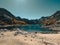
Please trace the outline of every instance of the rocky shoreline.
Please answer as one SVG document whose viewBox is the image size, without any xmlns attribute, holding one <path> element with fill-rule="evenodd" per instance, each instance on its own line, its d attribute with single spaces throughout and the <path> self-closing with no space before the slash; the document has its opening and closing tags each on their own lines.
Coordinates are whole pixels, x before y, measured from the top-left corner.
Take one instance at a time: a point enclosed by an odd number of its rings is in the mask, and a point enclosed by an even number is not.
<svg viewBox="0 0 60 45">
<path fill-rule="evenodd" d="M 32 33 L 28 32 L 17 29 L 18 30 L 12 31 L 4 31 L 0 32 L 0 45 L 58 45 L 59 44 L 60 45 L 60 34 L 46 34 L 36 33 L 38 32 Z"/>
<path fill-rule="evenodd" d="M 53 33 L 59 34 L 60 32 L 60 26 L 52 25 L 48 25 L 50 26 L 42 26 L 42 28 L 48 28 L 48 29 L 53 31 Z"/>
</svg>

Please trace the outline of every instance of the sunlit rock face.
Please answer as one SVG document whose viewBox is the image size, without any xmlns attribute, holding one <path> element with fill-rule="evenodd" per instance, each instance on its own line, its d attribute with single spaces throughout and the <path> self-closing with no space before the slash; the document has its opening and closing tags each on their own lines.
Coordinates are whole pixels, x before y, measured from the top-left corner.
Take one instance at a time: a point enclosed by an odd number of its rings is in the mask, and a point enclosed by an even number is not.
<svg viewBox="0 0 60 45">
<path fill-rule="evenodd" d="M 0 16 L 3 16 L 9 18 L 15 17 L 14 18 L 16 17 L 7 10 L 3 8 L 0 8 Z"/>
<path fill-rule="evenodd" d="M 42 24 L 47 25 L 52 25 L 57 23 L 58 21 L 59 19 L 60 21 L 60 11 L 55 12 L 53 15 L 46 17 L 42 17 L 41 20 Z"/>
<path fill-rule="evenodd" d="M 24 24 L 26 22 L 23 23 L 23 21 L 19 21 L 16 17 L 7 10 L 3 8 L 0 8 L 0 21 L 1 23 L 0 24 L 3 25 L 7 25 L 16 24 Z"/>
<path fill-rule="evenodd" d="M 14 16 L 10 13 L 10 12 L 3 8 L 0 8 L 0 20 L 1 24 L 11 24 L 12 22 L 11 23 L 12 17 L 16 17 Z"/>
</svg>

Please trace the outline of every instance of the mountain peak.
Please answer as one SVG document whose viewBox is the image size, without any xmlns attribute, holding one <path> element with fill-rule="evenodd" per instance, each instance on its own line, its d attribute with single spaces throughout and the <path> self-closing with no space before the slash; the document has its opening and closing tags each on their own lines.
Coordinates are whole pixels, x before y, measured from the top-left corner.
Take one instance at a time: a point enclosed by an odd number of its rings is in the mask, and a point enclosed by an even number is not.
<svg viewBox="0 0 60 45">
<path fill-rule="evenodd" d="M 6 25 L 17 24 L 25 24 L 25 22 L 21 21 L 20 21 L 11 13 L 6 9 L 4 8 L 0 8 L 0 25 Z"/>
<path fill-rule="evenodd" d="M 56 11 L 55 14 L 56 15 L 60 14 L 60 11 Z"/>
<path fill-rule="evenodd" d="M 0 8 L 0 10 L 7 10 L 4 8 Z"/>
</svg>

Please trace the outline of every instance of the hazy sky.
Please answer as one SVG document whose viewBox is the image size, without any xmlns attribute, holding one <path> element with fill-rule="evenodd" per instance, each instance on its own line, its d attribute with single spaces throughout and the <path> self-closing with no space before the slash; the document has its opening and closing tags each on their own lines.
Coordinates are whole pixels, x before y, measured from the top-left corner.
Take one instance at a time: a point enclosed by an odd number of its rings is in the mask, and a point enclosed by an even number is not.
<svg viewBox="0 0 60 45">
<path fill-rule="evenodd" d="M 60 0 L 0 0 L 0 6 L 1 8 L 5 8 L 10 11 L 10 12 L 16 16 L 19 16 L 23 18 L 34 19 L 36 19 L 37 17 L 37 19 L 43 16 L 47 16 L 51 15 L 57 11 L 60 10 Z"/>
</svg>

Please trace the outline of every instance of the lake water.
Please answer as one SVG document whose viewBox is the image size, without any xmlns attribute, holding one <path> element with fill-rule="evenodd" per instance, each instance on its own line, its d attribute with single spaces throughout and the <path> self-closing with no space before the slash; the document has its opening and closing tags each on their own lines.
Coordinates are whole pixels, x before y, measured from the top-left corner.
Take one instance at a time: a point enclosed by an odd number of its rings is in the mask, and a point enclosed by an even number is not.
<svg viewBox="0 0 60 45">
<path fill-rule="evenodd" d="M 46 28 L 42 28 L 41 25 L 26 25 L 24 26 L 23 26 L 18 27 L 22 30 L 30 32 L 38 32 L 47 33 L 51 33 L 55 32 Z"/>
</svg>

